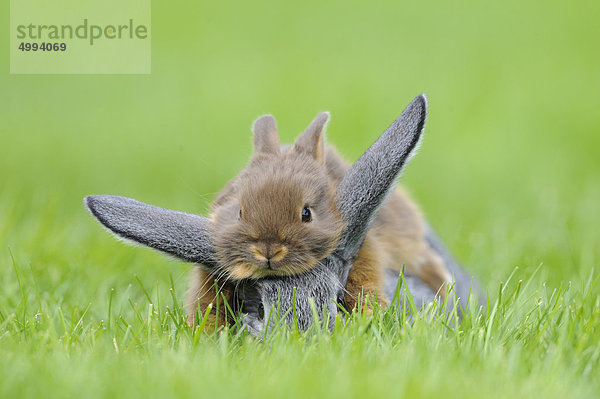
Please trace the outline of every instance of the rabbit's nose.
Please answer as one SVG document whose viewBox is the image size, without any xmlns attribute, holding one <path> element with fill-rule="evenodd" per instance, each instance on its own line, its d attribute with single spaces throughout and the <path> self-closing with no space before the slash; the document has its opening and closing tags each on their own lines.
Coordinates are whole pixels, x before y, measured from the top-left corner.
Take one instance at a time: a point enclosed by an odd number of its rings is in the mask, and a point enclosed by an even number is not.
<svg viewBox="0 0 600 399">
<path fill-rule="evenodd" d="M 274 248 L 272 247 L 267 247 L 267 250 L 265 254 L 268 264 L 271 261 L 275 262 L 279 261 L 284 258 L 288 251 L 286 246 L 279 246 Z"/>
<path fill-rule="evenodd" d="M 286 255 L 288 251 L 287 246 L 276 246 L 276 247 L 268 245 L 260 249 L 258 246 L 252 245 L 251 250 L 255 259 L 266 267 L 268 268 L 272 268 L 272 263 L 277 262 L 283 259 Z"/>
</svg>

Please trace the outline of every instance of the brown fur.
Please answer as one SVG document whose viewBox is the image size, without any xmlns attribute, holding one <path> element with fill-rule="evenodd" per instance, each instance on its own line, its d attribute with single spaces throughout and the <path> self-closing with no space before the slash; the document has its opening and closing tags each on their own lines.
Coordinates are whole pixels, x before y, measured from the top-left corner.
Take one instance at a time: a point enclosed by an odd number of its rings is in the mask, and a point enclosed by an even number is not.
<svg viewBox="0 0 600 399">
<path fill-rule="evenodd" d="M 210 329 L 231 324 L 233 318 L 227 308 L 225 302 L 230 303 L 233 296 L 234 288 L 231 284 L 224 283 L 221 287 L 219 280 L 213 276 L 199 268 L 194 268 L 191 273 L 191 283 L 186 295 L 185 306 L 188 317 L 188 325 L 193 326 L 195 322 L 199 307 L 202 314 L 199 314 L 200 320 L 203 316 L 205 311 L 212 305 L 212 310 L 207 320 L 206 327 Z"/>
<path fill-rule="evenodd" d="M 189 319 L 192 323 L 198 304 L 203 312 L 212 302 L 213 310 L 210 322 L 214 327 L 217 297 L 215 279 L 227 301 L 232 298 L 235 288 L 234 284 L 244 279 L 253 279 L 276 275 L 297 274 L 311 269 L 335 249 L 344 225 L 334 202 L 335 189 L 349 168 L 333 148 L 324 146 L 323 131 L 329 115 L 322 113 L 317 116 L 293 146 L 280 147 L 275 120 L 269 114 L 260 118 L 254 124 L 254 142 L 255 152 L 248 166 L 218 194 L 213 204 L 211 218 L 215 225 L 214 238 L 221 269 L 216 277 L 198 269 L 193 271 L 187 302 Z M 388 300 L 383 293 L 383 272 L 386 267 L 400 272 L 404 266 L 406 271 L 419 277 L 441 295 L 445 295 L 445 288 L 450 278 L 442 260 L 431 250 L 425 240 L 425 224 L 417 208 L 403 191 L 395 190 L 378 212 L 349 273 L 346 288 L 345 302 L 349 310 L 355 309 L 360 294 L 367 301 L 372 299 L 385 306 Z M 220 301 L 219 325 L 231 321 Z M 312 221 L 303 223 L 301 215 L 305 206 L 311 210 Z"/>
<path fill-rule="evenodd" d="M 368 234 L 362 245 L 350 271 L 348 277 L 346 284 L 346 293 L 344 299 L 347 309 L 351 311 L 356 309 L 359 302 L 359 298 L 362 297 L 361 302 L 369 309 L 368 303 L 373 300 L 382 306 L 387 306 L 388 302 L 383 293 L 383 275 L 381 265 L 381 258 L 377 244 Z"/>
</svg>

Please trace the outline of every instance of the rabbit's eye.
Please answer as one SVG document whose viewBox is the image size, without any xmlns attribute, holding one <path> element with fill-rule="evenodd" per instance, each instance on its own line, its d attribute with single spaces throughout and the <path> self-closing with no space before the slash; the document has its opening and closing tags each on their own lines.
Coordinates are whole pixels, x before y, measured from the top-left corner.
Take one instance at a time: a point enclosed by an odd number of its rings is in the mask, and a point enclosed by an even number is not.
<svg viewBox="0 0 600 399">
<path fill-rule="evenodd" d="M 310 207 L 304 207 L 301 214 L 302 218 L 302 222 L 307 223 L 311 221 L 312 219 L 311 212 L 309 208 Z"/>
<path fill-rule="evenodd" d="M 241 220 L 242 216 L 242 210 L 241 209 L 239 210 L 238 219 Z"/>
</svg>

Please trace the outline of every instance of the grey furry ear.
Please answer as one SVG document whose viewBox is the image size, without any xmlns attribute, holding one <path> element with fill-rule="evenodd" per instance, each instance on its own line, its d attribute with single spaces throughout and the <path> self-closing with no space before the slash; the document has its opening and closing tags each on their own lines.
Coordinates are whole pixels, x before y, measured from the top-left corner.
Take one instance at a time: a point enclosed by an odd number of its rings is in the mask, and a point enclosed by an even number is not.
<svg viewBox="0 0 600 399">
<path fill-rule="evenodd" d="M 143 203 L 130 198 L 108 195 L 91 195 L 84 198 L 84 203 L 91 214 L 105 227 L 120 238 L 135 242 L 174 256 L 187 262 L 199 263 L 209 268 L 213 268 L 217 266 L 216 254 L 210 238 L 210 221 L 201 216 L 165 209 Z"/>
<path fill-rule="evenodd" d="M 304 152 L 310 155 L 319 163 L 324 164 L 325 160 L 324 132 L 330 116 L 328 112 L 320 112 L 313 120 L 302 135 L 297 139 L 293 147 L 298 151 Z"/>
<path fill-rule="evenodd" d="M 339 243 L 338 248 L 346 259 L 352 259 L 356 256 L 376 211 L 385 200 L 387 195 L 392 189 L 399 175 L 408 161 L 414 154 L 418 146 L 425 123 L 427 112 L 427 97 L 423 94 L 416 97 L 393 123 L 365 153 L 353 164 L 340 183 L 336 192 L 338 208 L 347 224 Z"/>
<path fill-rule="evenodd" d="M 255 121 L 253 127 L 255 153 L 267 153 L 278 154 L 280 151 L 280 142 L 277 130 L 276 122 L 273 116 L 269 114 L 262 116 Z"/>
</svg>

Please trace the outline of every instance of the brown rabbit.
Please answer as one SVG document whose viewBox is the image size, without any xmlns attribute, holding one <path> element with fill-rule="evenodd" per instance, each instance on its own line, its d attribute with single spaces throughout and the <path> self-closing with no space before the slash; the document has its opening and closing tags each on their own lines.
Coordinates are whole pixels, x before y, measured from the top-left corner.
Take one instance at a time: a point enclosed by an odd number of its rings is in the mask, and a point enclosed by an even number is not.
<svg viewBox="0 0 600 399">
<path fill-rule="evenodd" d="M 255 152 L 247 167 L 219 193 L 212 207 L 211 218 L 214 223 L 214 240 L 221 270 L 216 282 L 224 297 L 230 302 L 237 281 L 249 278 L 253 279 L 276 275 L 296 274 L 309 270 L 332 252 L 338 242 L 343 223 L 334 203 L 335 182 L 327 177 L 323 139 L 323 128 L 329 116 L 324 113 L 318 116 L 294 145 L 281 148 L 274 119 L 270 116 L 264 116 L 254 123 L 254 142 Z M 204 310 L 209 303 L 216 305 L 215 277 L 197 268 L 194 272 L 188 297 L 189 313 L 194 316 L 197 304 Z M 220 321 L 226 322 L 226 312 L 219 312 Z M 222 300 L 218 307 L 224 309 Z"/>
<path fill-rule="evenodd" d="M 324 129 L 329 118 L 329 113 L 320 113 L 292 146 L 280 146 L 275 120 L 269 114 L 259 118 L 254 125 L 254 153 L 247 167 L 220 192 L 212 205 L 211 218 L 214 223 L 214 239 L 221 271 L 216 277 L 198 268 L 194 268 L 187 303 L 191 323 L 198 307 L 204 312 L 210 304 L 219 308 L 219 325 L 231 321 L 222 298 L 231 303 L 237 282 L 242 280 L 301 273 L 310 270 L 335 249 L 344 225 L 335 205 L 334 192 L 349 167 L 331 146 L 324 146 Z M 347 279 L 345 301 L 346 306 L 350 311 L 354 308 L 360 294 L 374 298 L 382 305 L 387 305 L 383 292 L 383 272 L 385 267 L 400 271 L 404 265 L 407 271 L 420 277 L 433 289 L 443 295 L 450 276 L 441 259 L 431 251 L 424 238 L 425 224 L 416 207 L 401 190 L 396 190 L 379 211 L 363 243 Z"/>
</svg>

